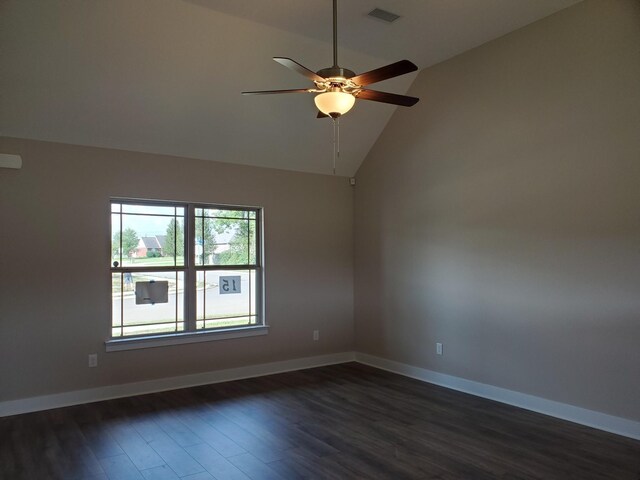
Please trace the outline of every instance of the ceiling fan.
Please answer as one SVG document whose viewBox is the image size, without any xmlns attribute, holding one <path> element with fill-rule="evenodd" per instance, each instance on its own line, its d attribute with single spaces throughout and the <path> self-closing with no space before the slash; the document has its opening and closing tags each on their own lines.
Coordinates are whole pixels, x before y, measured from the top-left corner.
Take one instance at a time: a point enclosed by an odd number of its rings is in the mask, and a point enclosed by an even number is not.
<svg viewBox="0 0 640 480">
<path fill-rule="evenodd" d="M 314 100 L 319 111 L 318 118 L 329 117 L 335 119 L 348 112 L 353 106 L 356 99 L 362 99 L 409 107 L 419 102 L 419 98 L 372 90 L 363 87 L 368 85 L 416 71 L 418 67 L 407 59 L 357 75 L 353 71 L 339 66 L 337 56 L 337 0 L 333 0 L 333 66 L 314 72 L 293 60 L 285 57 L 273 57 L 274 60 L 284 66 L 293 70 L 314 82 L 314 88 L 242 92 L 243 95 L 277 94 L 286 93 L 313 93 L 317 94 Z"/>
</svg>

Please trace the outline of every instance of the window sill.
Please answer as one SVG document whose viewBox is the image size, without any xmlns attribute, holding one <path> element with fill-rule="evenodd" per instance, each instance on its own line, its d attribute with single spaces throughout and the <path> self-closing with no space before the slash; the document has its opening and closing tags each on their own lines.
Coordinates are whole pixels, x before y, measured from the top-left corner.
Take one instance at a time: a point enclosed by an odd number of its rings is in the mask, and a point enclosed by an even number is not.
<svg viewBox="0 0 640 480">
<path fill-rule="evenodd" d="M 113 339 L 105 341 L 105 348 L 107 352 L 131 350 L 185 344 L 229 339 L 265 335 L 268 333 L 268 326 L 263 325 L 248 327 L 234 328 L 211 331 L 193 332 L 189 332 L 133 338 L 129 338 Z"/>
</svg>

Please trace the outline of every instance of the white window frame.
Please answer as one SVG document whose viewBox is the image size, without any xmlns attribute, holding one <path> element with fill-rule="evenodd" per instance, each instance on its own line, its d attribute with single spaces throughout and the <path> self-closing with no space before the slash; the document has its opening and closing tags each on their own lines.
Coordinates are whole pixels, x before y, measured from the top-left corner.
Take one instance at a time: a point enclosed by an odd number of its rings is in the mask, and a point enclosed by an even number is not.
<svg viewBox="0 0 640 480">
<path fill-rule="evenodd" d="M 119 265 L 115 267 L 112 263 L 108 274 L 140 271 L 184 271 L 184 331 L 112 337 L 105 341 L 106 352 L 165 346 L 261 335 L 269 333 L 265 318 L 264 259 L 263 228 L 263 209 L 259 207 L 221 204 L 213 204 L 189 202 L 152 200 L 114 197 L 110 199 L 109 206 L 110 216 L 113 203 L 123 204 L 175 207 L 184 208 L 184 266 L 164 266 L 158 267 L 150 266 L 132 267 Z M 198 271 L 222 271 L 225 270 L 255 270 L 256 324 L 241 326 L 196 329 L 197 297 L 196 280 Z M 196 209 L 216 209 L 255 212 L 256 218 L 256 255 L 255 264 L 229 265 L 196 265 L 195 241 Z M 111 302 L 109 321 L 109 331 L 112 332 L 113 310 L 113 302 Z"/>
</svg>

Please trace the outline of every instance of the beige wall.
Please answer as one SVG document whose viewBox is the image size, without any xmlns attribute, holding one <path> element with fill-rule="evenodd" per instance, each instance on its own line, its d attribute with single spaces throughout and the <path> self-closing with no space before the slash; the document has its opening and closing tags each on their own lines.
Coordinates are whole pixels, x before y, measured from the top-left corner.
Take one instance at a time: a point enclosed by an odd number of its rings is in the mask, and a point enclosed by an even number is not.
<svg viewBox="0 0 640 480">
<path fill-rule="evenodd" d="M 220 369 L 230 367 L 352 350 L 353 338 L 352 188 L 346 178 L 272 170 L 172 157 L 4 138 L 0 140 L 0 152 L 22 154 L 24 165 L 22 171 L 0 169 L 0 400 L 4 400 Z M 265 208 L 266 292 L 267 320 L 271 328 L 266 336 L 130 351 L 105 353 L 103 343 L 109 333 L 110 313 L 109 236 L 109 196 L 257 205 Z M 87 354 L 99 352 L 99 367 L 87 368 Z M 320 341 L 312 342 L 312 329 L 320 329 Z"/>
<path fill-rule="evenodd" d="M 357 174 L 355 209 L 355 263 L 356 350 L 429 369 L 640 421 L 640 1 L 589 0 L 422 72 L 409 93 L 422 99 L 415 108 L 398 110 Z M 435 341 L 444 343 L 444 356 L 435 356 Z"/>
<path fill-rule="evenodd" d="M 423 99 L 414 109 L 399 109 L 358 173 L 354 213 L 353 191 L 344 178 L 278 171 L 181 158 L 5 138 L 0 138 L 0 152 L 22 154 L 25 166 L 21 171 L 0 170 L 0 401 L 354 349 L 462 377 L 632 419 L 640 420 L 640 119 L 640 5 L 637 1 L 590 0 L 422 72 L 411 92 Z M 103 342 L 109 331 L 109 196 L 156 198 L 264 206 L 267 267 L 267 318 L 271 328 L 268 336 L 105 354 Z M 87 353 L 99 352 L 99 368 L 87 369 Z M 356 341 L 353 332 L 354 284 L 353 274 L 354 217 Z M 445 356 L 435 356 L 435 341 L 444 342 Z M 321 329 L 321 340 L 313 343 L 310 332 Z"/>
</svg>

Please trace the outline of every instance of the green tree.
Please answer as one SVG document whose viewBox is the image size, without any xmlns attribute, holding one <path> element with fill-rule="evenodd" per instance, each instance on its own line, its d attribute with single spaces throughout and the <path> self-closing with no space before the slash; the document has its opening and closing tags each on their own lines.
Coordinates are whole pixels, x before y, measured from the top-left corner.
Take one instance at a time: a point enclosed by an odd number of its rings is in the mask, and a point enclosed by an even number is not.
<svg viewBox="0 0 640 480">
<path fill-rule="evenodd" d="M 184 237 L 181 224 L 174 218 L 170 222 L 167 228 L 165 244 L 163 249 L 164 255 L 170 257 L 179 256 L 183 256 L 184 252 Z"/>
<path fill-rule="evenodd" d="M 120 246 L 122 243 L 122 252 L 123 256 L 131 257 L 133 250 L 137 247 L 139 242 L 139 238 L 136 231 L 131 228 L 126 228 L 123 233 L 117 232 L 112 239 L 112 253 L 115 258 L 120 252 Z"/>
<path fill-rule="evenodd" d="M 195 237 L 197 245 L 202 245 L 203 249 L 202 251 L 205 258 L 205 260 L 214 253 L 216 245 L 214 230 L 214 219 L 200 216 L 196 216 L 195 221 Z"/>
<path fill-rule="evenodd" d="M 116 258 L 117 257 L 119 256 L 120 246 L 120 239 L 121 235 L 120 232 L 116 232 L 113 236 L 112 241 L 112 257 Z"/>
<path fill-rule="evenodd" d="M 229 245 L 229 249 L 219 254 L 217 263 L 225 265 L 240 265 L 256 262 L 256 253 L 255 249 L 256 245 L 255 228 L 257 222 L 253 219 L 248 219 L 248 212 L 244 211 L 226 211 L 224 215 L 231 218 L 216 218 L 214 222 L 214 229 L 217 235 L 230 234 Z"/>
</svg>

